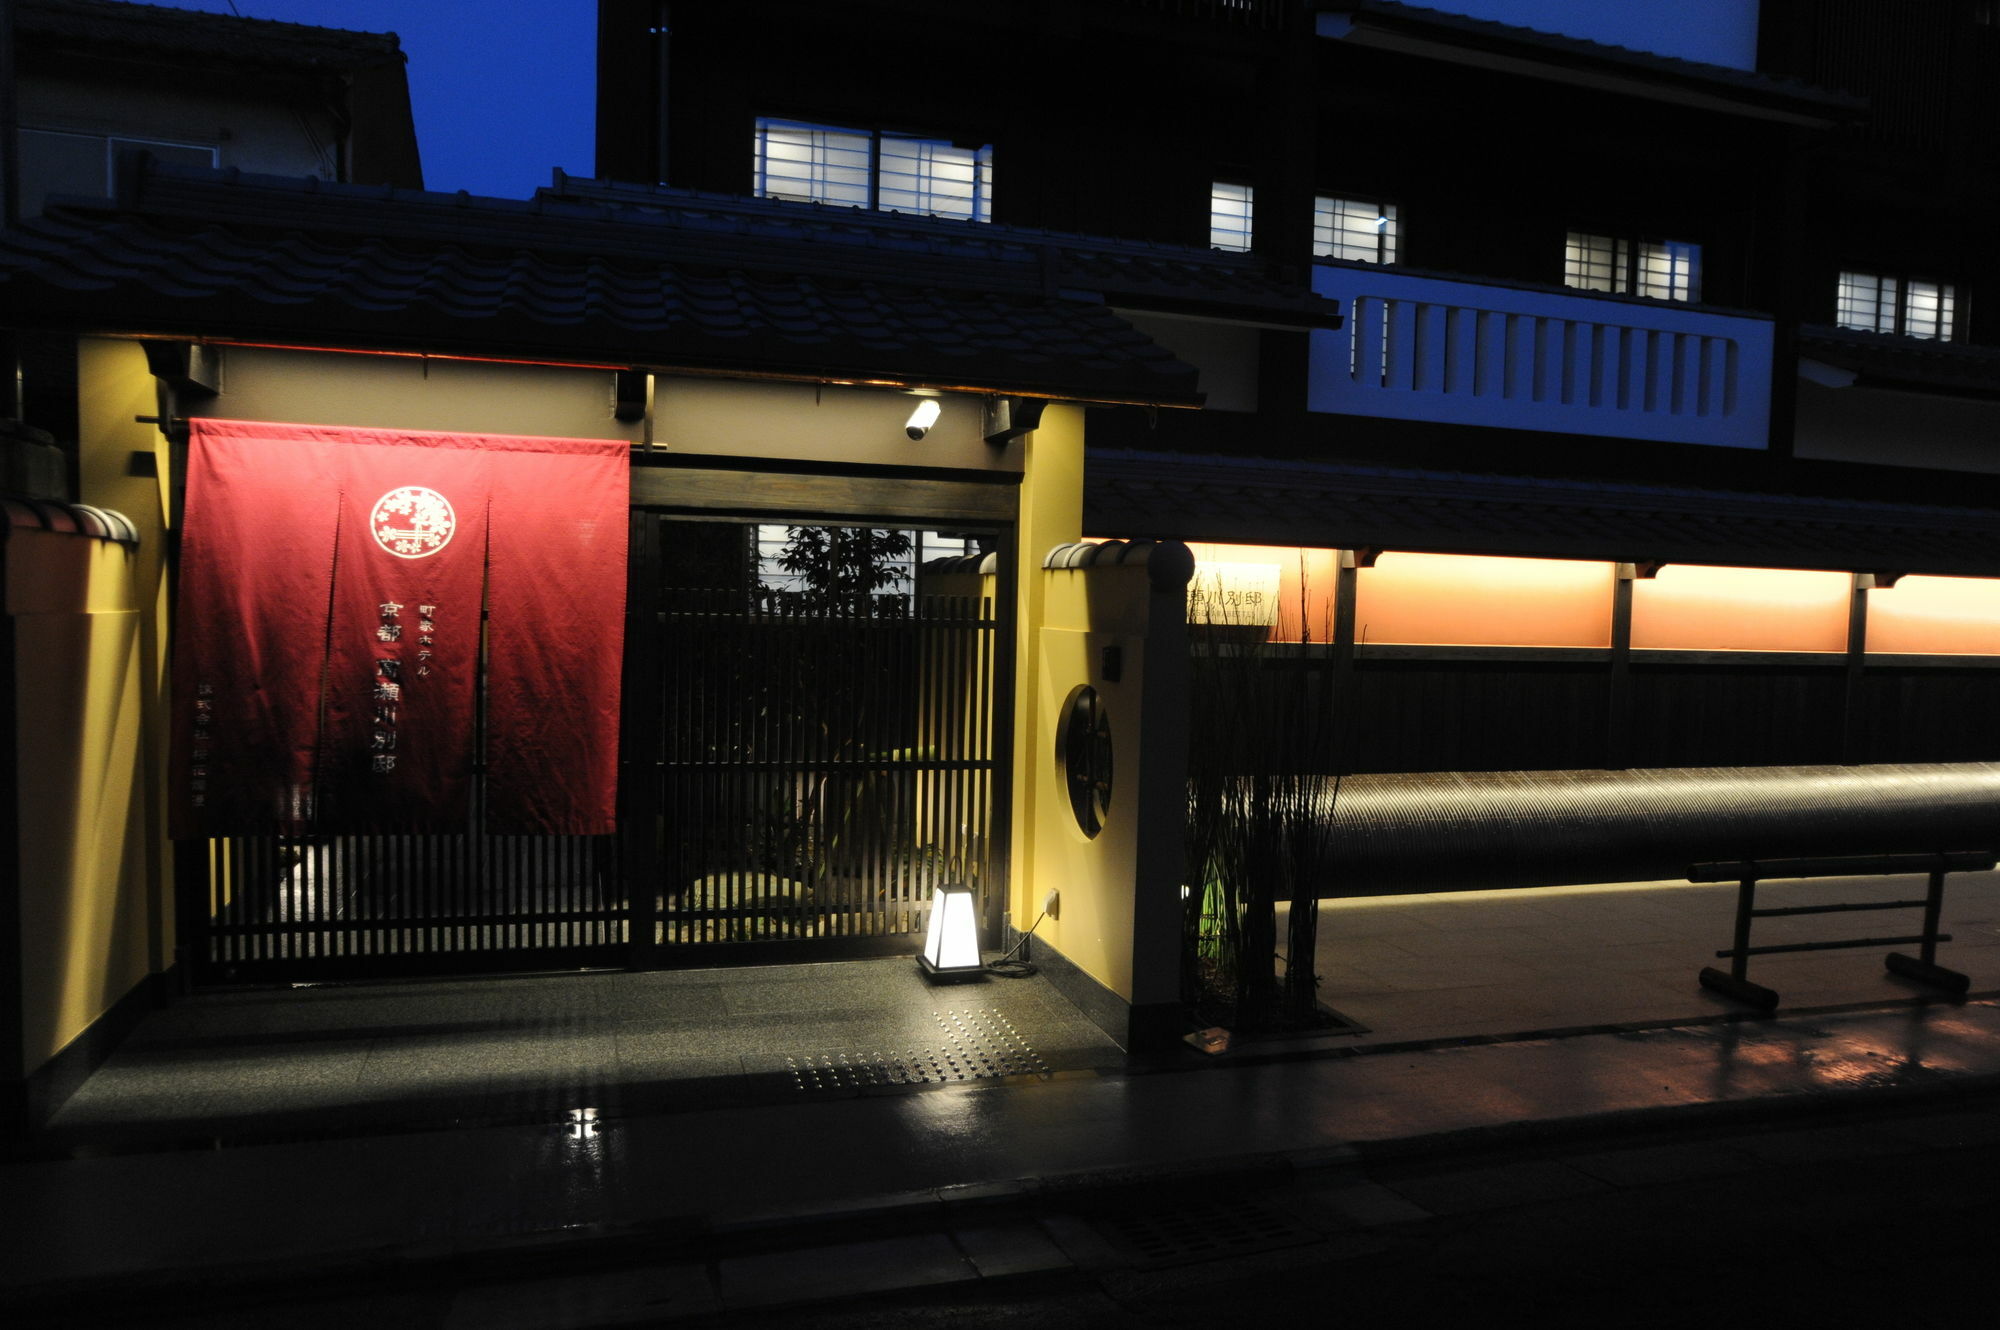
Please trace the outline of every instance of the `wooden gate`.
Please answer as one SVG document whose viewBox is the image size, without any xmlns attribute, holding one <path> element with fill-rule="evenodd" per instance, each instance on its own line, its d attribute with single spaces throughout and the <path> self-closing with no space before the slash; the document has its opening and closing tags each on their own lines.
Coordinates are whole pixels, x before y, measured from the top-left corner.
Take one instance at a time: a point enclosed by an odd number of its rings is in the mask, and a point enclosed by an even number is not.
<svg viewBox="0 0 2000 1330">
<path fill-rule="evenodd" d="M 644 539 L 657 574 L 651 673 L 655 704 L 643 719 L 646 747 L 656 754 L 649 808 L 629 807 L 628 820 L 649 822 L 654 838 L 634 869 L 650 877 L 653 917 L 642 925 L 662 964 L 805 958 L 911 949 L 937 883 L 962 880 L 985 892 L 991 880 L 990 831 L 996 776 L 993 704 L 998 619 L 976 545 L 966 535 L 858 526 L 778 526 L 658 517 Z"/>
<path fill-rule="evenodd" d="M 472 822 L 464 834 L 233 838 L 191 843 L 206 862 L 181 860 L 182 874 L 194 869 L 197 893 L 183 889 L 197 984 L 347 980 L 420 974 L 515 971 L 627 964 L 629 932 L 617 837 L 497 835 L 482 833 L 482 794 L 475 785 Z"/>
<path fill-rule="evenodd" d="M 912 948 L 937 883 L 962 880 L 986 892 L 993 875 L 990 828 L 1002 790 L 994 712 L 999 618 L 973 537 L 859 526 L 774 526 L 634 513 L 618 836 L 510 836 L 486 832 L 479 780 L 463 834 L 235 838 L 182 844 L 182 931 L 195 984 L 328 981 L 424 974 L 814 958 Z"/>
</svg>

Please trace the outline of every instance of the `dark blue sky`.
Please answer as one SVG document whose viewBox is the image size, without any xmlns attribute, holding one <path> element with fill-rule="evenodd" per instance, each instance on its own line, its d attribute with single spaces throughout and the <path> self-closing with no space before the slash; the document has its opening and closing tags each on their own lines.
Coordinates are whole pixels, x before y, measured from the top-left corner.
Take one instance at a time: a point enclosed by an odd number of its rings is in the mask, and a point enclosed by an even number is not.
<svg viewBox="0 0 2000 1330">
<path fill-rule="evenodd" d="M 407 56 L 414 111 L 427 188 L 519 198 L 548 183 L 553 166 L 584 176 L 593 173 L 594 71 L 596 6 L 593 0 L 234 0 L 167 0 L 167 6 L 357 30 L 398 33 Z"/>
<path fill-rule="evenodd" d="M 549 181 L 552 166 L 585 176 L 594 171 L 595 0 L 233 0 L 165 0 L 169 6 L 350 29 L 397 32 L 406 53 L 427 187 L 520 199 Z M 1756 0 L 1678 0 L 1644 5 L 1635 0 L 1427 0 L 1438 8 L 1695 59 L 1751 67 L 1755 55 Z"/>
</svg>

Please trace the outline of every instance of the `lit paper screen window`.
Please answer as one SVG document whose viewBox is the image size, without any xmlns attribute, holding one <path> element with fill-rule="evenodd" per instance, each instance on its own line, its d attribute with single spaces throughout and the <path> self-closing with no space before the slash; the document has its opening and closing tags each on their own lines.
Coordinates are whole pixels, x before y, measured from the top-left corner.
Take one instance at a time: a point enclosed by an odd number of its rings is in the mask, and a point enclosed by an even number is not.
<svg viewBox="0 0 2000 1330">
<path fill-rule="evenodd" d="M 1950 340 L 1954 336 L 1956 297 L 1954 286 L 1931 281 L 1907 280 L 1894 276 L 1845 270 L 1839 274 L 1835 323 L 1844 328 L 1937 340 Z"/>
<path fill-rule="evenodd" d="M 1390 264 L 1398 262 L 1398 222 L 1396 206 L 1321 196 L 1315 200 L 1314 251 L 1316 256 L 1352 261 Z"/>
<path fill-rule="evenodd" d="M 963 148 L 945 142 L 884 135 L 879 143 L 877 207 L 886 210 L 987 221 L 991 215 L 991 145 L 977 149 Z"/>
<path fill-rule="evenodd" d="M 757 120 L 755 143 L 755 191 L 759 196 L 984 221 L 992 219 L 992 147 L 963 148 L 944 141 L 766 118 Z"/>
<path fill-rule="evenodd" d="M 758 121 L 756 137 L 756 193 L 764 197 L 870 207 L 873 144 L 870 134 L 768 120 Z"/>
<path fill-rule="evenodd" d="M 1635 294 L 1656 299 L 1691 301 L 1699 298 L 1700 246 L 1687 242 L 1665 241 L 1661 242 L 1642 242 L 1638 245 Z"/>
<path fill-rule="evenodd" d="M 1251 186 L 1214 182 L 1211 191 L 1210 246 L 1219 250 L 1247 251 L 1251 248 L 1252 232 L 1253 190 Z"/>
<path fill-rule="evenodd" d="M 1569 231 L 1565 247 L 1565 285 L 1572 288 L 1679 301 L 1699 300 L 1701 246 L 1685 241 L 1636 241 L 1621 237 Z"/>
</svg>

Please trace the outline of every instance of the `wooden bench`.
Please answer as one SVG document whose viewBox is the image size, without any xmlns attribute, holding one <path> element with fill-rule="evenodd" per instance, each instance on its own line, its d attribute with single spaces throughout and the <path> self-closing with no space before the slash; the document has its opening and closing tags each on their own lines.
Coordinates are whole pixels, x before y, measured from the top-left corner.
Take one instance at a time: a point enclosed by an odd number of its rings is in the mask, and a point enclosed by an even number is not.
<svg viewBox="0 0 2000 1330">
<path fill-rule="evenodd" d="M 1720 861 L 1693 864 L 1686 875 L 1691 882 L 1739 881 L 1733 947 L 1715 952 L 1716 957 L 1731 959 L 1729 972 L 1705 966 L 1698 975 L 1701 986 L 1765 1011 L 1777 1007 L 1779 994 L 1747 979 L 1748 958 L 1754 955 L 1880 946 L 1919 945 L 1917 957 L 1893 951 L 1884 958 L 1890 972 L 1958 995 L 1968 991 L 1969 977 L 1936 964 L 1936 946 L 1952 937 L 1938 932 L 1945 877 L 1950 872 L 1985 871 L 1994 868 L 1997 854 L 1985 850 L 1942 853 Z M 1752 921 L 1757 918 L 1888 909 L 1922 909 L 1922 931 L 1917 934 L 1754 946 L 1750 942 Z M 1922 899 L 1853 902 L 1758 909 L 1755 904 L 1756 884 L 1769 879 L 1917 874 L 1928 874 L 1928 891 Z"/>
</svg>

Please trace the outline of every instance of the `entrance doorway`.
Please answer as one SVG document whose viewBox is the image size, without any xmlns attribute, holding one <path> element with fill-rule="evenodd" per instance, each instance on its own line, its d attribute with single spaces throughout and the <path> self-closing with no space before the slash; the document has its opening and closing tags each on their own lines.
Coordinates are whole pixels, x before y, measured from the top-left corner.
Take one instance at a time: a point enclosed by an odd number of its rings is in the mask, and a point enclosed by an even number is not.
<svg viewBox="0 0 2000 1330">
<path fill-rule="evenodd" d="M 634 596 L 648 602 L 652 633 L 629 645 L 627 753 L 652 755 L 643 773 L 628 763 L 627 844 L 635 898 L 651 913 L 633 924 L 644 963 L 671 965 L 813 960 L 911 949 L 938 884 L 964 881 L 987 898 L 995 874 L 991 832 L 1000 776 L 994 712 L 999 616 L 980 566 L 993 534 L 852 523 L 794 525 L 642 513 L 635 536 Z"/>
<path fill-rule="evenodd" d="M 993 701 L 1006 665 L 993 594 L 979 567 L 995 533 L 852 524 L 788 525 L 634 512 L 618 836 L 495 835 L 484 828 L 482 779 L 475 771 L 470 822 L 462 834 L 247 837 L 182 843 L 182 934 L 196 985 L 330 981 L 436 974 L 816 960 L 910 949 L 938 883 L 966 881 L 990 901 L 996 868 L 991 830 L 1006 790 Z"/>
</svg>

